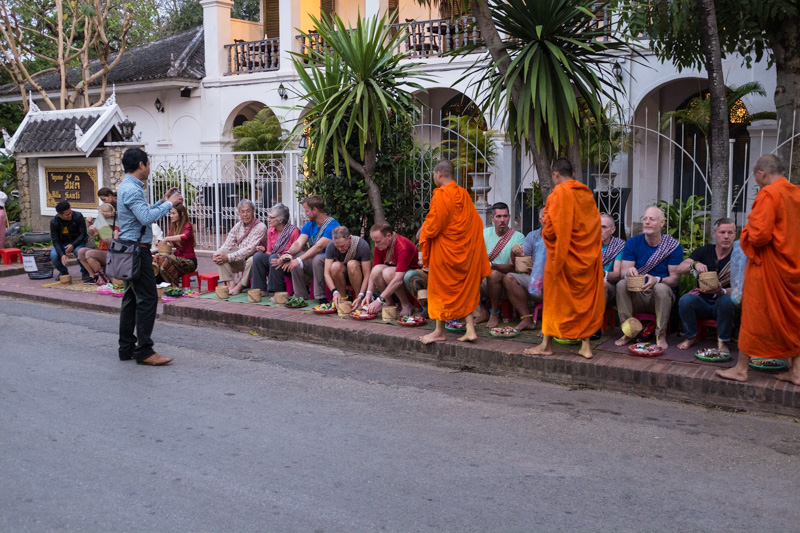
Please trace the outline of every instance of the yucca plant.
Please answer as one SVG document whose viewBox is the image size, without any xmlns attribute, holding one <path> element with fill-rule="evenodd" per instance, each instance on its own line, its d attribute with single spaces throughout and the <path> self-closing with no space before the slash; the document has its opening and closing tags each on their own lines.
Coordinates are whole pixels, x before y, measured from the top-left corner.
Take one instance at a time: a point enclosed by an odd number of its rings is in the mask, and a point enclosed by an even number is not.
<svg viewBox="0 0 800 533">
<path fill-rule="evenodd" d="M 685 258 L 698 246 L 706 243 L 706 228 L 710 216 L 705 200 L 702 196 L 692 195 L 684 202 L 677 198 L 672 204 L 665 200 L 658 201 L 656 205 L 664 211 L 666 219 L 666 232 L 681 242 Z"/>
<path fill-rule="evenodd" d="M 245 122 L 231 129 L 233 150 L 239 152 L 274 151 L 279 151 L 286 147 L 289 137 L 289 132 L 283 128 L 279 119 L 274 115 L 270 109 L 266 108 L 257 112 L 253 119 Z"/>
<path fill-rule="evenodd" d="M 424 79 L 416 69 L 421 64 L 403 62 L 410 56 L 410 52 L 401 52 L 399 48 L 408 35 L 388 26 L 385 17 L 362 20 L 359 15 L 354 28 L 347 27 L 339 16 L 331 18 L 325 15 L 320 20 L 312 16 L 315 31 L 325 46 L 319 50 L 306 49 L 305 53 L 293 53 L 293 61 L 308 107 L 303 128 L 308 132 L 309 142 L 307 157 L 315 162 L 315 168 L 322 168 L 326 154 L 332 153 L 335 172 L 339 173 L 340 163 L 344 163 L 348 177 L 353 169 L 365 179 L 376 222 L 385 220 L 380 188 L 374 180 L 375 170 L 382 132 L 389 129 L 394 120 L 409 120 L 414 112 L 416 99 L 410 91 L 424 89 L 417 81 Z M 348 144 L 352 137 L 358 140 L 358 153 L 348 151 Z M 300 31 L 301 35 L 311 40 L 310 35 Z"/>
</svg>

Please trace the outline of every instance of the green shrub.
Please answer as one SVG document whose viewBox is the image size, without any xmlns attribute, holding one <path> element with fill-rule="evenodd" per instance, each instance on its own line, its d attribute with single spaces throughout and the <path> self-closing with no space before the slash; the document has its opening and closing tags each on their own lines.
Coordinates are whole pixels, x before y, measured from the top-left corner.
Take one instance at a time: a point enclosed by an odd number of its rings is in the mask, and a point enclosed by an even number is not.
<svg viewBox="0 0 800 533">
<path fill-rule="evenodd" d="M 15 161 L 14 156 L 6 156 L 0 155 L 0 188 L 8 197 L 5 207 L 6 215 L 10 222 L 20 221 L 21 210 L 19 200 L 12 195 L 12 191 L 16 190 L 18 185 Z"/>
</svg>

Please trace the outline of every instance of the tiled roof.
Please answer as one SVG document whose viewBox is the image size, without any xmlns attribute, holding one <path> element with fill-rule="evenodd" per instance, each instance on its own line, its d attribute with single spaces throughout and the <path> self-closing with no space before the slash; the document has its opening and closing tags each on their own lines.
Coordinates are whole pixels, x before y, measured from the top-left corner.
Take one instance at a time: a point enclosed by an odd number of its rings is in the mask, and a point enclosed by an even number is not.
<svg viewBox="0 0 800 533">
<path fill-rule="evenodd" d="M 122 84 L 142 81 L 175 78 L 201 79 L 205 76 L 203 27 L 201 26 L 172 36 L 126 50 L 120 62 L 108 74 L 108 84 Z M 58 90 L 60 86 L 60 78 L 57 72 L 53 71 L 36 78 L 45 90 Z M 80 80 L 80 73 L 78 69 L 73 68 L 68 71 L 68 78 L 76 85 Z M 18 92 L 17 86 L 12 84 L 0 87 L 0 94 Z M 96 60 L 91 63 L 92 72 L 100 71 L 100 62 Z M 101 79 L 97 79 L 91 86 L 101 85 Z"/>
<path fill-rule="evenodd" d="M 20 135 L 14 146 L 14 151 L 23 153 L 46 152 L 74 152 L 78 151 L 75 125 L 86 133 L 99 118 L 99 114 L 92 116 L 74 116 L 45 118 L 41 120 L 31 121 Z"/>
</svg>

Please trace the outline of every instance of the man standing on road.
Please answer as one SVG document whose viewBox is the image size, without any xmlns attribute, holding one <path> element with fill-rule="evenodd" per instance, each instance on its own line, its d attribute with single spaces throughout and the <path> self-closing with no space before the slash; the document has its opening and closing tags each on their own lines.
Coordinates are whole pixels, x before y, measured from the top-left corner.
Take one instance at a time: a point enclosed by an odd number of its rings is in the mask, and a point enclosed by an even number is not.
<svg viewBox="0 0 800 533">
<path fill-rule="evenodd" d="M 168 214 L 173 207 L 183 202 L 182 196 L 174 186 L 168 190 L 162 200 L 151 206 L 147 204 L 144 191 L 145 183 L 149 176 L 150 168 L 147 154 L 139 148 L 130 148 L 123 154 L 122 164 L 126 174 L 117 191 L 117 224 L 120 229 L 120 239 L 139 242 L 140 275 L 136 280 L 125 281 L 120 317 L 119 346 L 119 358 L 123 361 L 135 358 L 138 364 L 156 366 L 166 365 L 173 358 L 163 357 L 154 351 L 151 336 L 156 316 L 158 299 L 155 276 L 151 267 L 152 257 L 150 246 L 153 237 L 151 225 Z"/>
<path fill-rule="evenodd" d="M 492 272 L 482 237 L 483 223 L 467 191 L 454 182 L 454 164 L 448 160 L 441 160 L 434 169 L 433 175 L 436 186 L 430 204 L 430 209 L 422 227 L 420 240 L 423 256 L 423 265 L 430 268 L 428 283 L 428 312 L 431 319 L 436 319 L 436 330 L 419 338 L 423 344 L 446 340 L 445 320 L 466 318 L 466 333 L 457 340 L 471 342 L 477 340 L 473 314 L 480 302 L 480 281 Z"/>
<path fill-rule="evenodd" d="M 754 168 L 754 177 L 760 187 L 746 225 L 742 231 L 740 241 L 742 250 L 748 257 L 742 299 L 742 315 L 739 343 L 740 353 L 735 367 L 716 371 L 721 378 L 747 382 L 750 358 L 792 358 L 792 364 L 788 372 L 777 375 L 778 379 L 800 385 L 800 302 L 800 233 L 794 225 L 800 218 L 800 187 L 789 183 L 783 175 L 783 165 L 776 156 L 769 154 L 759 158 Z"/>
<path fill-rule="evenodd" d="M 552 338 L 580 339 L 582 343 L 578 353 L 586 359 L 593 357 L 589 341 L 592 334 L 600 328 L 605 306 L 602 258 L 600 254 L 602 239 L 600 224 L 600 214 L 591 191 L 584 185 L 574 180 L 573 164 L 562 158 L 553 163 L 552 176 L 555 187 L 545 203 L 545 223 L 542 229 L 542 235 L 547 251 L 547 260 L 545 264 L 543 328 L 544 340 L 540 345 L 525 351 L 528 355 L 553 355 Z"/>
</svg>

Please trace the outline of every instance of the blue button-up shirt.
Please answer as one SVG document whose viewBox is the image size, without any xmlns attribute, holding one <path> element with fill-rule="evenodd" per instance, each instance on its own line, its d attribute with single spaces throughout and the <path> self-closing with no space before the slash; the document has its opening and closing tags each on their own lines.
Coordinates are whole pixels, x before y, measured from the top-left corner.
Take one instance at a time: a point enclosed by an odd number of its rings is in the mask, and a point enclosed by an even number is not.
<svg viewBox="0 0 800 533">
<path fill-rule="evenodd" d="M 160 201 L 151 206 L 147 204 L 144 191 L 145 183 L 130 174 L 126 174 L 121 184 L 117 190 L 117 224 L 120 229 L 119 239 L 138 241 L 147 244 L 151 242 L 153 237 L 151 225 L 169 213 L 173 205 L 169 202 Z M 141 228 L 145 226 L 145 231 L 140 240 Z"/>
</svg>

